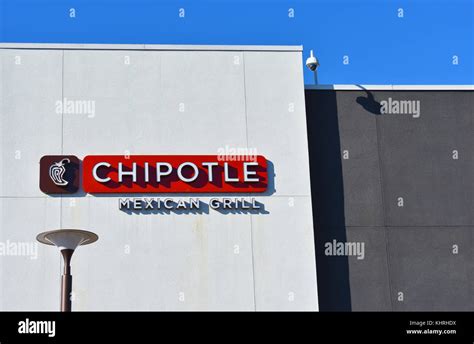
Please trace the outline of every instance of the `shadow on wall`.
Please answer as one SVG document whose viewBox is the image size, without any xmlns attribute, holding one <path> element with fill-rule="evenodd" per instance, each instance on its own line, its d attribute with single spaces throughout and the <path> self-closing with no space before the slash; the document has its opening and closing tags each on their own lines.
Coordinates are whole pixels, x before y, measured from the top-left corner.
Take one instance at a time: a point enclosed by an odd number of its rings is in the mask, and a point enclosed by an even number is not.
<svg viewBox="0 0 474 344">
<path fill-rule="evenodd" d="M 344 194 L 339 130 L 337 113 L 336 92 L 332 90 L 323 91 L 306 90 L 305 94 L 311 180 L 313 215 L 317 269 L 319 307 L 320 311 L 351 311 L 351 304 L 348 256 L 325 256 L 325 243 L 332 243 L 334 239 L 338 242 L 346 242 L 346 233 L 344 207 Z M 370 98 L 361 101 L 371 107 Z M 331 92 L 329 96 L 326 92 Z"/>
<path fill-rule="evenodd" d="M 362 96 L 356 98 L 356 102 L 362 106 L 365 110 L 373 114 L 380 115 L 381 113 L 381 104 L 375 100 L 374 95 L 362 86 L 360 85 L 356 85 L 359 87 L 364 91 L 365 91 L 367 95 L 366 97 L 362 97 Z"/>
</svg>

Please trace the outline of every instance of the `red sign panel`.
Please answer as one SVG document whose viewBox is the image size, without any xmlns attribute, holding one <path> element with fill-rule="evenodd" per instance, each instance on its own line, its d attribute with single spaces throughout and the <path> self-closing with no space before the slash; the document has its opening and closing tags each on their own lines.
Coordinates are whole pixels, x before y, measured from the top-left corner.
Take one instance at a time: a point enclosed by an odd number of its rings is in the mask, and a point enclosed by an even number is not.
<svg viewBox="0 0 474 344">
<path fill-rule="evenodd" d="M 266 191 L 268 183 L 267 162 L 263 156 L 233 156 L 225 157 L 213 155 L 137 155 L 133 156 L 115 155 L 98 156 L 92 155 L 83 158 L 83 187 L 85 192 L 92 193 L 258 193 Z"/>
</svg>

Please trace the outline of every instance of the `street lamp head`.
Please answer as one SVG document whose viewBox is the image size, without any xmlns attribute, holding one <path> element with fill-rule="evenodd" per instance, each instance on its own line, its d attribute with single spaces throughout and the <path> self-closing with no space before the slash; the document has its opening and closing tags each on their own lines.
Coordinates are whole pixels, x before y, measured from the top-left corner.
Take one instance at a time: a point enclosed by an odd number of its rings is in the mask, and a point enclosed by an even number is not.
<svg viewBox="0 0 474 344">
<path fill-rule="evenodd" d="M 81 245 L 86 245 L 94 242 L 98 240 L 98 236 L 94 233 L 88 231 L 76 229 L 61 229 L 57 230 L 47 231 L 37 235 L 36 239 L 41 243 L 58 247 L 60 249 L 64 264 L 64 270 L 61 276 L 61 311 L 66 312 L 70 312 L 72 308 L 71 294 L 72 290 L 71 259 L 75 249 Z"/>
<path fill-rule="evenodd" d="M 78 246 L 90 244 L 98 240 L 98 236 L 94 233 L 88 231 L 75 229 L 60 229 L 58 230 L 47 231 L 37 235 L 36 239 L 41 243 L 48 245 L 53 245 L 57 247 L 61 250 L 67 249 L 71 250 L 75 250 Z"/>
</svg>

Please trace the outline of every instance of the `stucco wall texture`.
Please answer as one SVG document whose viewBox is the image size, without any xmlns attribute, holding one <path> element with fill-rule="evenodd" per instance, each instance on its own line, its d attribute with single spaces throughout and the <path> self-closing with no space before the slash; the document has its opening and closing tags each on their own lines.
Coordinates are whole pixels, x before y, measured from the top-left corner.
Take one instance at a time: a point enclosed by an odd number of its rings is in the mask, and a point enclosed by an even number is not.
<svg viewBox="0 0 474 344">
<path fill-rule="evenodd" d="M 392 90 L 388 87 L 369 89 L 354 87 L 350 90 L 327 90 L 307 89 L 306 94 L 317 261 L 320 310 L 389 311 L 474 311 L 474 236 L 474 92 L 471 86 L 458 91 L 453 87 L 424 90 L 422 86 L 415 90 Z M 326 243 L 333 242 L 365 243 L 365 256 L 332 256 L 326 254 Z M 411 111 L 401 111 L 402 102 L 412 102 Z M 404 103 L 405 110 L 410 110 L 408 103 Z"/>
<path fill-rule="evenodd" d="M 72 259 L 73 287 L 73 310 L 317 310 L 318 306 L 304 91 L 300 47 L 238 47 L 54 45 L 2 44 L 0 52 L 0 242 L 33 243 L 38 232 L 59 228 L 79 228 L 93 231 L 99 235 L 99 242 L 78 248 Z M 255 197 L 266 208 L 264 213 L 242 213 L 210 211 L 203 214 L 131 214 L 118 210 L 118 196 L 96 196 L 80 193 L 73 197 L 44 195 L 39 189 L 39 161 L 42 155 L 71 154 L 81 157 L 93 154 L 215 154 L 224 147 L 255 149 L 269 160 L 271 177 L 268 191 Z M 60 256 L 57 248 L 39 245 L 37 257 L 6 255 L 0 256 L 0 310 L 59 310 Z M 57 110 L 57 101 L 65 100 L 94 101 L 94 113 L 71 113 Z M 205 202 L 213 195 L 197 195 Z M 190 197 L 186 195 L 171 195 L 177 199 Z"/>
</svg>

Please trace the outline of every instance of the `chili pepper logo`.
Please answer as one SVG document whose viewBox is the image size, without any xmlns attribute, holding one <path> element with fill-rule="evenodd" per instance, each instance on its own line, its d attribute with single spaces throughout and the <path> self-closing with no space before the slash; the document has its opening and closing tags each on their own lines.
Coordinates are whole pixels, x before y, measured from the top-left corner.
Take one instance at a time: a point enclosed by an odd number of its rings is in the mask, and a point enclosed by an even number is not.
<svg viewBox="0 0 474 344">
<path fill-rule="evenodd" d="M 55 184 L 59 186 L 64 186 L 68 184 L 68 181 L 64 180 L 63 176 L 66 170 L 65 165 L 66 163 L 70 163 L 70 159 L 66 158 L 54 163 L 50 166 L 49 171 L 49 175 L 51 179 L 54 183 Z"/>
</svg>

